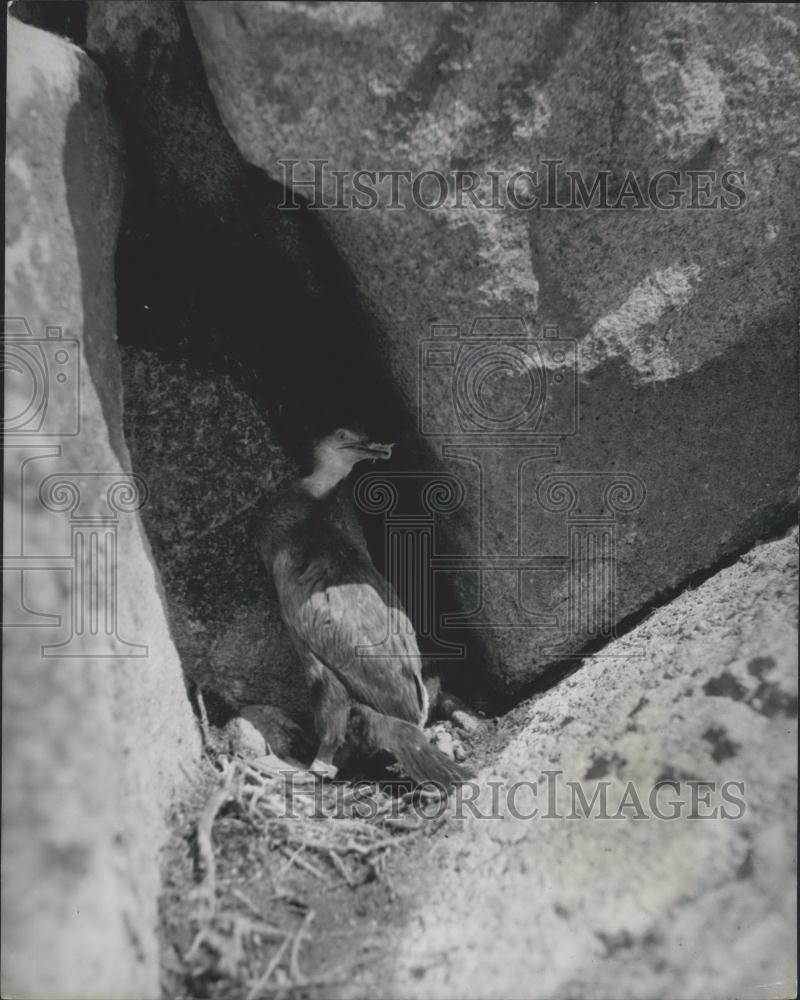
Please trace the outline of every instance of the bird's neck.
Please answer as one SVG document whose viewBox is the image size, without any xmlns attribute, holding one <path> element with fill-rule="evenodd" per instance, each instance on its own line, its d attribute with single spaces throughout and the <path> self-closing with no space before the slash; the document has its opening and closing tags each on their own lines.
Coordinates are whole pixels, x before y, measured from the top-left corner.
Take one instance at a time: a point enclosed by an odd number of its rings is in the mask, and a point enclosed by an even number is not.
<svg viewBox="0 0 800 1000">
<path fill-rule="evenodd" d="M 340 469 L 334 469 L 324 466 L 319 466 L 309 475 L 299 481 L 300 488 L 315 499 L 322 499 L 333 491 L 346 477 Z"/>
</svg>

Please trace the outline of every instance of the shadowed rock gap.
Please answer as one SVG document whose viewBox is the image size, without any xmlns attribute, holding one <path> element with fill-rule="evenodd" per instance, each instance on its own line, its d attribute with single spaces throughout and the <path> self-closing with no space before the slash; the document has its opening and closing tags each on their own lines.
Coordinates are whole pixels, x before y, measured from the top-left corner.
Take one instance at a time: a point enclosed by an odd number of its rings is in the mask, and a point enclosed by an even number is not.
<svg viewBox="0 0 800 1000">
<path fill-rule="evenodd" d="M 181 449 L 169 448 L 174 461 L 192 464 L 205 448 L 196 435 L 204 434 L 209 448 L 238 447 L 232 438 L 266 434 L 261 446 L 241 458 L 264 459 L 264 468 L 235 469 L 228 457 L 216 456 L 233 478 L 225 492 L 187 518 L 185 509 L 175 514 L 204 550 L 201 561 L 193 551 L 179 557 L 183 582 L 177 580 L 177 566 L 165 572 L 203 616 L 218 614 L 211 606 L 224 590 L 241 604 L 258 603 L 268 583 L 247 535 L 247 507 L 305 461 L 313 437 L 336 425 L 363 425 L 374 439 L 400 442 L 394 461 L 383 470 L 432 467 L 415 442 L 414 427 L 371 347 L 367 325 L 352 291 L 352 280 L 313 220 L 303 211 L 298 228 L 309 240 L 312 279 L 275 253 L 273 232 L 260 228 L 252 233 L 244 225 L 156 219 L 137 179 L 132 175 L 117 259 L 119 335 L 126 362 L 126 429 L 135 467 L 152 467 L 153 431 L 185 441 Z M 188 414 L 160 417 L 150 409 L 161 393 L 172 394 L 174 377 L 196 383 L 187 395 L 234 392 L 236 413 L 225 428 L 226 413 L 218 398 L 195 404 L 200 426 Z M 252 169 L 253 188 L 245 192 L 244 203 L 275 211 L 285 192 Z M 363 523 L 377 563 L 383 560 L 383 521 L 368 517 Z M 170 525 L 157 513 L 147 528 L 166 543 Z M 165 378 L 169 378 L 148 399 L 148 377 Z M 247 427 L 247 398 L 254 404 Z M 211 563 L 195 572 L 198 561 Z"/>
<path fill-rule="evenodd" d="M 150 483 L 150 502 L 142 515 L 165 588 L 174 635 L 189 679 L 235 706 L 269 702 L 304 720 L 306 694 L 265 573 L 249 537 L 248 508 L 303 466 L 313 437 L 337 425 L 360 424 L 374 439 L 398 442 L 394 459 L 380 470 L 434 469 L 434 461 L 416 436 L 416 425 L 378 353 L 373 319 L 362 307 L 353 278 L 312 211 L 280 209 L 287 198 L 283 187 L 243 160 L 219 118 L 184 11 L 181 5 L 97 4 L 90 10 L 88 48 L 107 74 L 111 101 L 124 127 L 127 148 L 128 186 L 116 259 L 119 343 L 122 349 L 126 436 L 134 468 Z M 473 653 L 467 668 L 450 671 L 462 697 L 480 697 L 479 657 Z M 364 518 L 365 533 L 377 564 L 383 563 L 383 519 Z M 442 581 L 439 607 L 458 610 Z"/>
</svg>

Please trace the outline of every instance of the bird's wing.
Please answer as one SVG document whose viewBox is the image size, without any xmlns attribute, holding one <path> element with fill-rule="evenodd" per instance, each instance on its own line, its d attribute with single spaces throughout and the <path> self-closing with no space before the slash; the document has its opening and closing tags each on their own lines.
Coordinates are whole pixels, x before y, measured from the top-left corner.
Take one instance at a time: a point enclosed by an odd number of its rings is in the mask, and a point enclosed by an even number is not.
<svg viewBox="0 0 800 1000">
<path fill-rule="evenodd" d="M 334 672 L 353 699 L 387 715 L 418 723 L 425 714 L 426 698 L 421 678 L 421 662 L 413 627 L 386 582 L 377 572 L 368 557 L 355 546 L 332 533 L 328 538 L 317 537 L 312 544 L 304 547 L 308 557 L 298 560 L 279 554 L 272 566 L 285 619 L 296 639 Z"/>
</svg>

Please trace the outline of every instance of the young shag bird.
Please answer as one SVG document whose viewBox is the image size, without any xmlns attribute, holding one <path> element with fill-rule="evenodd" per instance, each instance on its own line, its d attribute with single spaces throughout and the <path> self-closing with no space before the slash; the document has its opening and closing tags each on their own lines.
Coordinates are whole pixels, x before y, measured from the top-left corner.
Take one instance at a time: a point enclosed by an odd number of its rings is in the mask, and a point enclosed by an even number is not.
<svg viewBox="0 0 800 1000">
<path fill-rule="evenodd" d="M 414 633 L 392 587 L 374 567 L 351 508 L 343 504 L 340 487 L 359 461 L 390 458 L 393 446 L 373 443 L 353 430 L 340 429 L 320 440 L 314 449 L 312 473 L 278 494 L 259 515 L 255 526 L 256 544 L 274 581 L 283 615 L 307 675 L 319 748 L 310 770 L 331 778 L 338 772 L 332 760 L 349 732 L 366 751 L 390 753 L 409 777 L 418 782 L 435 781 L 449 788 L 470 774 L 429 743 L 420 728 L 428 718 L 428 696 L 422 680 L 420 655 Z M 368 648 L 381 645 L 380 656 L 363 655 Z"/>
</svg>

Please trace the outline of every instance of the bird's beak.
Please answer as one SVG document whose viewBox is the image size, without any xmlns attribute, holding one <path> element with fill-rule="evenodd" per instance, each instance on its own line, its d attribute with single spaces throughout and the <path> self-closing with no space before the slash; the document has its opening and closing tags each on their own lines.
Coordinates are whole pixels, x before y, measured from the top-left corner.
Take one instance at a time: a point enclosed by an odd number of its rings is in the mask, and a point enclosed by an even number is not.
<svg viewBox="0 0 800 1000">
<path fill-rule="evenodd" d="M 386 460 L 391 457 L 394 444 L 383 444 L 364 441 L 352 444 L 350 447 L 365 459 L 378 460 L 376 459 Z"/>
</svg>

